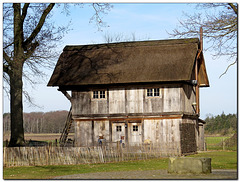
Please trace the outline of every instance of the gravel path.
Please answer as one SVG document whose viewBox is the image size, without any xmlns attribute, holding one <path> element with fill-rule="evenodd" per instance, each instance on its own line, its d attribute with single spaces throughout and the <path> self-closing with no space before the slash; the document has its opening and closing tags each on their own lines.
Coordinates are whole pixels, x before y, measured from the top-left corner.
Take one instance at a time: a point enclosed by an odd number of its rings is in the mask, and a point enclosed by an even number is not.
<svg viewBox="0 0 240 182">
<path fill-rule="evenodd" d="M 184 174 L 186 175 L 180 174 L 175 174 L 175 175 L 167 173 L 167 170 L 148 170 L 144 171 L 125 171 L 105 172 L 90 173 L 78 174 L 64 176 L 60 176 L 53 179 L 238 179 L 238 177 L 237 170 L 212 170 L 212 174 L 200 174 L 196 175 L 192 174 Z"/>
</svg>

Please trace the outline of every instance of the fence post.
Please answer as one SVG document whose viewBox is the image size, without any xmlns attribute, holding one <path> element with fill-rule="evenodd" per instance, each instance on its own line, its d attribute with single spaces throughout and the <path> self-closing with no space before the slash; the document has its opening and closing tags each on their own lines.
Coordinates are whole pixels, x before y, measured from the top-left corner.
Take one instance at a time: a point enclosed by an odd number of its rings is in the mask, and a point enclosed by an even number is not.
<svg viewBox="0 0 240 182">
<path fill-rule="evenodd" d="M 222 139 L 222 145 L 224 151 L 225 149 L 225 141 L 226 140 Z"/>
<path fill-rule="evenodd" d="M 58 142 L 56 138 L 55 140 L 55 146 L 57 147 L 58 146 Z"/>
<path fill-rule="evenodd" d="M 48 156 L 48 146 L 45 147 L 46 157 L 46 165 L 49 165 Z"/>
<path fill-rule="evenodd" d="M 3 147 L 3 165 L 5 168 L 6 164 L 6 158 L 5 160 L 6 154 L 6 147 Z"/>
</svg>

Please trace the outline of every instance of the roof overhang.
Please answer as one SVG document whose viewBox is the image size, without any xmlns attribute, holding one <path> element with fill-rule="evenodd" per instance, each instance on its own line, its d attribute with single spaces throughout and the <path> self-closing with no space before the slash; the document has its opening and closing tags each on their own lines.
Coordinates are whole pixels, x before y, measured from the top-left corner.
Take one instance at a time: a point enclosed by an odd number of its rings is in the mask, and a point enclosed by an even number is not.
<svg viewBox="0 0 240 182">
<path fill-rule="evenodd" d="M 199 68 L 198 72 L 199 86 L 202 87 L 208 87 L 210 86 L 209 83 L 208 77 L 205 64 L 204 56 L 202 50 L 198 59 L 198 68 Z"/>
</svg>

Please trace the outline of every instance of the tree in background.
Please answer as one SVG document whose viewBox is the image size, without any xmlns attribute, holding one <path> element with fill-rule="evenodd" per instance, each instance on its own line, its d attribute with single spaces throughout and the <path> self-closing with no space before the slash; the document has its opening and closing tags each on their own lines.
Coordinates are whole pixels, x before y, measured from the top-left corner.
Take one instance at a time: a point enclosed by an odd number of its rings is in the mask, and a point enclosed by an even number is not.
<svg viewBox="0 0 240 182">
<path fill-rule="evenodd" d="M 23 112 L 23 93 L 31 103 L 30 97 L 24 89 L 23 91 L 23 78 L 24 78 L 34 84 L 35 82 L 32 76 L 41 76 L 43 73 L 40 67 L 51 67 L 53 62 L 54 58 L 58 57 L 55 49 L 59 40 L 61 40 L 65 33 L 69 30 L 68 25 L 61 26 L 57 26 L 52 22 L 50 21 L 54 7 L 62 7 L 67 11 L 69 4 L 41 3 L 32 3 L 34 4 L 27 3 L 23 4 L 19 3 L 8 4 L 10 3 L 3 3 L 3 63 L 4 81 L 8 86 L 4 86 L 6 93 L 10 95 L 11 129 L 11 137 L 9 146 L 24 146 Z M 106 13 L 112 7 L 108 4 L 95 3 L 91 5 L 94 8 L 95 12 L 91 20 L 96 22 L 98 26 L 104 25 L 101 16 L 102 13 Z"/>
<path fill-rule="evenodd" d="M 237 132 L 237 118 L 236 114 L 230 114 L 226 115 L 223 113 L 220 115 L 214 116 L 210 115 L 204 120 L 206 121 L 205 132 L 208 134 L 220 134 L 224 135 L 228 134 L 232 134 Z"/>
<path fill-rule="evenodd" d="M 23 121 L 24 132 L 27 133 L 60 133 L 63 131 L 63 127 L 65 124 L 67 118 L 68 112 L 69 111 L 55 111 L 49 112 L 43 113 L 45 112 L 39 112 L 23 113 Z M 10 131 L 10 113 L 4 113 L 3 118 L 3 130 L 4 134 L 8 134 Z M 71 128 L 70 132 L 74 132 L 74 124 Z"/>
<path fill-rule="evenodd" d="M 198 36 L 200 27 L 204 28 L 203 29 L 203 38 L 207 41 L 208 45 L 207 49 L 214 52 L 213 57 L 217 58 L 220 56 L 227 56 L 232 63 L 227 67 L 225 71 L 220 77 L 228 71 L 229 67 L 237 63 L 237 34 L 238 26 L 237 22 L 238 16 L 238 8 L 237 3 L 202 3 L 197 5 L 197 8 L 207 11 L 204 13 L 194 13 L 193 15 L 185 14 L 186 19 L 179 21 L 180 26 L 173 30 L 173 32 L 169 34 L 175 37 L 183 38 L 190 37 L 194 37 Z"/>
</svg>

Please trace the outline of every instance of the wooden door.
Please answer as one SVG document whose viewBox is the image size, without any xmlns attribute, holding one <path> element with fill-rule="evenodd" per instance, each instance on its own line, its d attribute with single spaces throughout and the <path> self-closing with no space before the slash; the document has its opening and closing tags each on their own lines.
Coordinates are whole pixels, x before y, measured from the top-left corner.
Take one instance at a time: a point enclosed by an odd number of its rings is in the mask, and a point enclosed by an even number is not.
<svg viewBox="0 0 240 182">
<path fill-rule="evenodd" d="M 137 123 L 132 122 L 130 123 L 128 123 L 128 139 L 129 145 L 138 145 L 142 143 L 142 123 L 136 122 Z"/>
<path fill-rule="evenodd" d="M 125 123 L 121 122 L 123 123 L 119 123 L 120 122 L 116 123 L 112 123 L 112 142 L 116 142 L 121 140 L 121 138 L 124 138 L 125 140 Z"/>
</svg>

